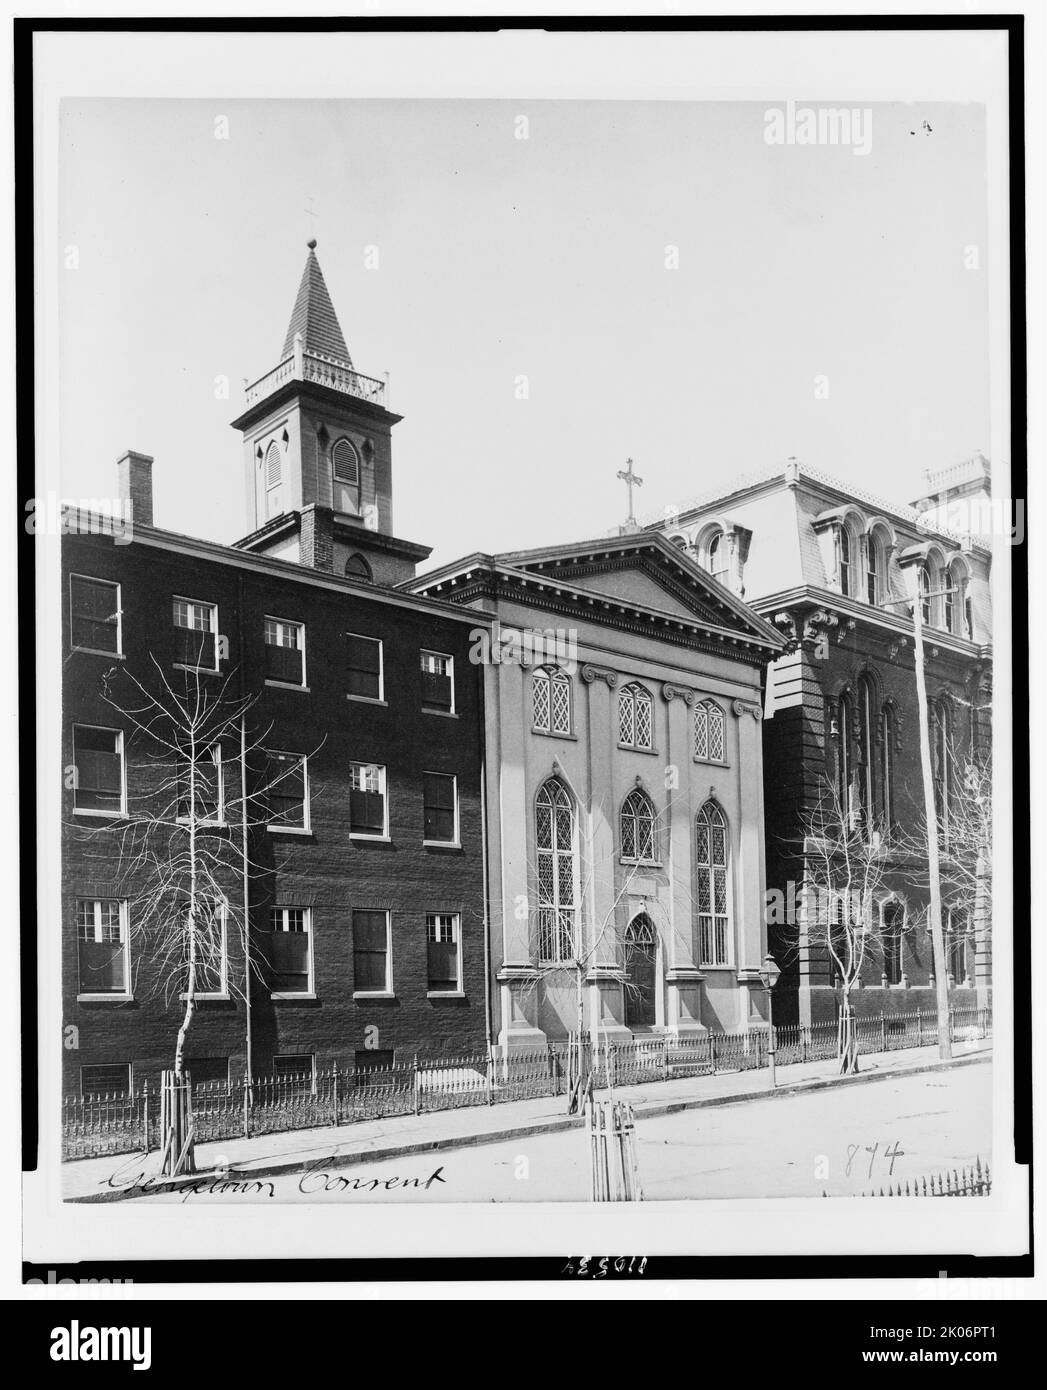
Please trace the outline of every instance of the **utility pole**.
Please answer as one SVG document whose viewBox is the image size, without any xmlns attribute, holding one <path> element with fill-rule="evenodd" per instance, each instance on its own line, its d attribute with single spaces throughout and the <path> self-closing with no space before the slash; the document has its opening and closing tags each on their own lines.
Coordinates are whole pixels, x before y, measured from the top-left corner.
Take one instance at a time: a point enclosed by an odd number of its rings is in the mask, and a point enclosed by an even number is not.
<svg viewBox="0 0 1047 1390">
<path fill-rule="evenodd" d="M 912 576 L 910 597 L 904 600 L 887 600 L 884 604 L 912 602 L 915 666 L 919 719 L 921 764 L 927 845 L 930 897 L 929 912 L 935 980 L 939 1057 L 947 1061 L 952 1056 L 948 993 L 948 974 L 942 921 L 938 832 L 938 819 L 934 792 L 924 651 L 922 601 L 944 594 L 947 590 L 921 591 L 918 565 L 908 568 Z"/>
</svg>

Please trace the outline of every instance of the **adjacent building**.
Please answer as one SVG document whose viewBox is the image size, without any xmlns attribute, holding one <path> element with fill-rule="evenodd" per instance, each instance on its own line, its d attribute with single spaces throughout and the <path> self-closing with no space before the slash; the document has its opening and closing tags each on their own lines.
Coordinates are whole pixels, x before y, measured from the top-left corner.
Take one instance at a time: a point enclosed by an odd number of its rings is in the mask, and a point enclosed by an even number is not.
<svg viewBox="0 0 1047 1390">
<path fill-rule="evenodd" d="M 656 529 L 773 624 L 786 641 L 769 672 L 763 740 L 771 946 L 784 971 L 775 995 L 777 1019 L 810 1022 L 834 1017 L 840 994 L 824 935 L 826 904 L 804 890 L 815 876 L 808 832 L 819 803 L 835 799 L 852 826 L 898 845 L 876 890 L 869 923 L 878 947 L 867 954 L 857 1006 L 862 1012 L 889 1013 L 933 1008 L 933 966 L 927 914 L 927 866 L 917 844 L 924 823 L 912 612 L 906 597 L 918 582 L 921 599 L 936 806 L 943 832 L 964 812 L 964 770 L 989 752 L 991 688 L 991 554 L 986 537 L 946 530 L 942 516 L 967 514 L 974 496 L 988 495 L 988 463 L 981 457 L 928 479 L 928 493 L 912 507 L 890 503 L 795 461 L 676 512 Z M 987 1002 L 991 977 L 989 915 L 965 892 L 943 903 L 951 984 L 956 1002 Z"/>
</svg>

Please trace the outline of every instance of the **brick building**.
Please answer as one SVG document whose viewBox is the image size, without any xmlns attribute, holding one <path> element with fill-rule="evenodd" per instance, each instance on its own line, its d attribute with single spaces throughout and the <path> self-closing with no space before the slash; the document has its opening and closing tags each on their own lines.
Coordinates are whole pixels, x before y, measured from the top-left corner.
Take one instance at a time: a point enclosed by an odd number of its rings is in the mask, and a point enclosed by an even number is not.
<svg viewBox="0 0 1047 1390">
<path fill-rule="evenodd" d="M 991 645 L 990 551 L 984 538 L 943 528 L 953 494 L 969 511 L 971 495 L 987 488 L 988 462 L 980 455 L 968 465 L 928 477 L 928 493 L 912 507 L 888 503 L 794 461 L 692 505 L 658 528 L 774 625 L 787 641 L 768 677 L 764 756 L 768 891 L 780 920 L 771 927 L 772 948 L 784 972 L 775 994 L 776 1019 L 810 1022 L 834 1017 L 840 996 L 823 934 L 825 906 L 803 891 L 815 875 L 804 836 L 819 800 L 835 794 L 853 825 L 901 846 L 891 853 L 870 914 L 877 949 L 868 953 L 855 1003 L 858 1012 L 904 1012 L 934 1008 L 926 858 L 912 848 L 924 818 L 911 608 L 905 605 L 907 569 L 919 573 L 925 634 L 925 660 L 936 800 L 944 825 L 962 793 L 957 777 L 972 750 L 987 751 L 990 737 Z M 952 998 L 959 1004 L 987 1001 L 992 981 L 988 911 L 977 916 L 969 897 L 945 898 L 943 911 Z"/>
<path fill-rule="evenodd" d="M 152 524 L 152 459 L 130 452 L 119 463 L 121 493 L 134 504 L 133 541 L 117 544 L 111 534 L 70 534 L 63 541 L 64 766 L 69 768 L 63 822 L 63 983 L 65 1024 L 75 1025 L 78 1048 L 64 1052 L 66 1090 L 115 1091 L 152 1079 L 173 1062 L 185 961 L 167 955 L 135 916 L 154 873 L 142 851 L 141 818 L 161 815 L 147 843 L 167 863 L 185 834 L 163 794 L 191 764 L 214 853 L 213 951 L 198 968 L 198 1000 L 186 1047 L 194 1081 L 241 1075 L 250 1061 L 254 1075 L 302 1075 L 332 1063 L 352 1068 L 419 1053 L 483 1050 L 488 1034 L 481 778 L 483 763 L 483 685 L 469 649 L 486 616 L 396 589 L 430 551 L 392 533 L 391 430 L 399 418 L 386 408 L 384 384 L 355 371 L 311 245 L 280 363 L 247 391 L 247 409 L 234 424 L 244 437 L 250 534 L 230 547 L 174 534 Z M 205 693 L 215 709 L 253 699 L 240 741 L 229 728 L 191 759 L 160 755 L 133 719 L 137 680 L 145 692 Z"/>
</svg>

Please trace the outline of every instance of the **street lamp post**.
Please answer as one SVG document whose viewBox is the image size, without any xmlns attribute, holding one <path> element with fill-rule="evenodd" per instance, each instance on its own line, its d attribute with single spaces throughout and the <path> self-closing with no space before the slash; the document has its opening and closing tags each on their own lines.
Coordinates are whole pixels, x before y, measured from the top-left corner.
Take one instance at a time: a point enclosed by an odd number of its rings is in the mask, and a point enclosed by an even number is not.
<svg viewBox="0 0 1047 1390">
<path fill-rule="evenodd" d="M 769 1088 L 773 1090 L 776 1086 L 775 1067 L 775 1033 L 773 1019 L 773 1008 L 772 993 L 781 972 L 772 955 L 768 952 L 765 957 L 759 972 L 761 981 L 767 996 L 768 1012 L 767 1016 L 768 1026 L 768 1052 Z"/>
</svg>

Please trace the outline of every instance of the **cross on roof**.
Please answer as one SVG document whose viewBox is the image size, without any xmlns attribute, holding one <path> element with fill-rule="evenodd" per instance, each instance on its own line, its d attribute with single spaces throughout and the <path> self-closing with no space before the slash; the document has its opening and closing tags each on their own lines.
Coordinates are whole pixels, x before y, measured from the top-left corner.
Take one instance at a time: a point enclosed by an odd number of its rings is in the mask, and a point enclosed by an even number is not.
<svg viewBox="0 0 1047 1390">
<path fill-rule="evenodd" d="M 618 470 L 617 477 L 625 482 L 628 490 L 628 514 L 627 523 L 635 524 L 633 500 L 633 486 L 642 486 L 644 480 L 633 472 L 633 460 L 629 457 L 625 470 Z"/>
</svg>

